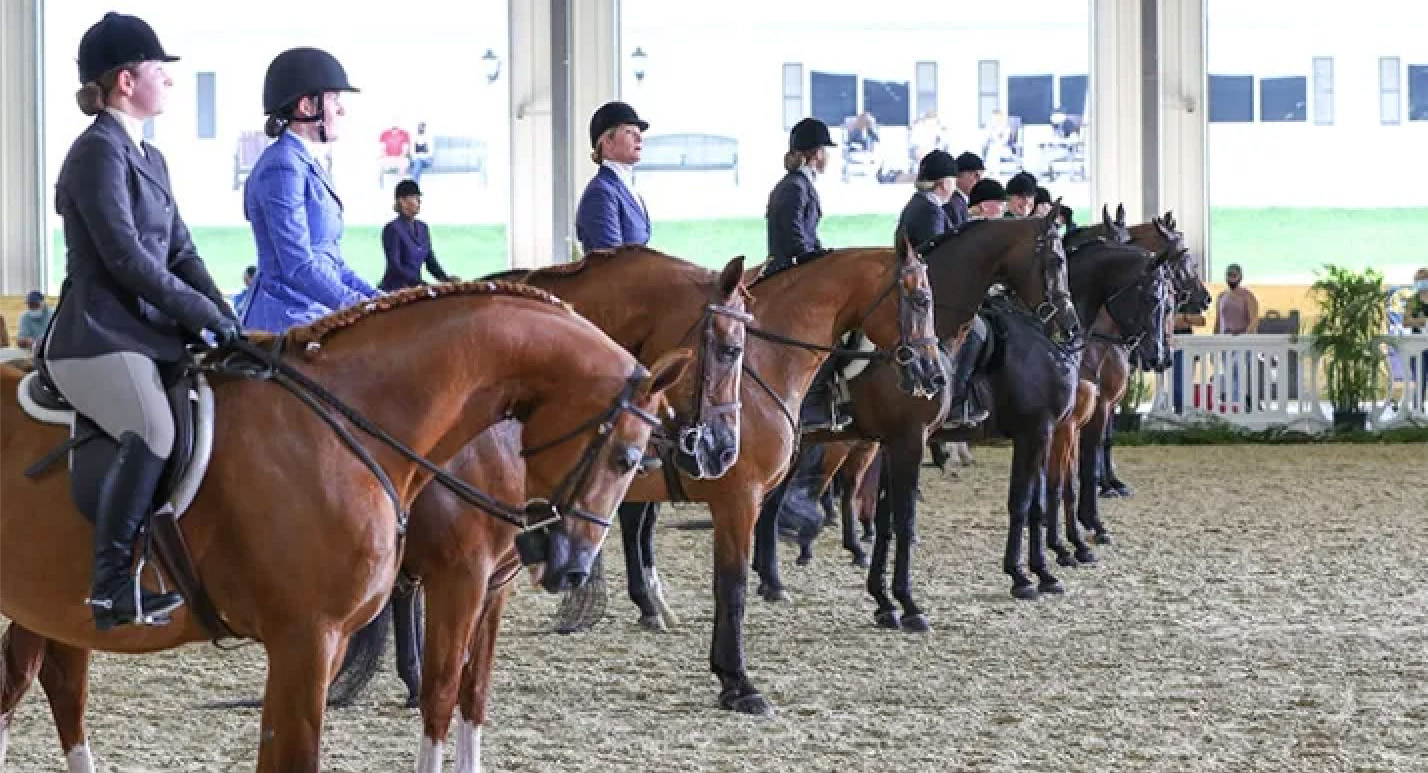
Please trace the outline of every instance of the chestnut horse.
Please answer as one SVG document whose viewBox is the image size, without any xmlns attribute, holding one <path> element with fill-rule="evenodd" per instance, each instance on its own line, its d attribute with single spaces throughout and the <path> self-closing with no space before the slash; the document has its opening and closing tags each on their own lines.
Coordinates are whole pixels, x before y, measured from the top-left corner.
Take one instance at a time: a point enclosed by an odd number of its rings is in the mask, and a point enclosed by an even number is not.
<svg viewBox="0 0 1428 773">
<path fill-rule="evenodd" d="M 605 515 L 621 500 L 637 466 L 665 391 L 682 376 L 691 354 L 676 352 L 648 372 L 607 336 L 550 295 L 529 286 L 477 282 L 409 289 L 335 314 L 282 336 L 281 370 L 326 390 L 382 442 L 364 442 L 377 467 L 368 468 L 307 404 L 267 382 L 213 375 L 217 414 L 212 462 L 181 528 L 209 596 L 232 633 L 262 642 L 269 660 L 257 768 L 260 773 L 317 772 L 325 690 L 348 635 L 377 614 L 394 582 L 401 548 L 398 505 L 405 509 L 430 478 L 423 465 L 446 463 L 483 430 L 508 417 L 520 420 L 525 447 L 524 492 L 554 499 L 527 510 L 553 513 L 543 585 L 550 590 L 581 581 L 609 528 Z M 164 627 L 131 626 L 97 633 L 83 600 L 89 582 L 91 531 L 71 503 L 66 474 L 29 479 L 23 470 L 65 440 L 65 430 L 26 419 L 15 397 L 21 371 L 0 365 L 0 476 L 5 494 L 0 510 L 0 612 L 13 621 L 3 641 L 4 678 L 0 692 L 0 750 L 16 705 L 37 672 L 47 692 L 71 770 L 93 770 L 82 724 L 90 650 L 142 654 L 212 638 L 185 605 Z M 392 503 L 374 471 L 390 482 L 398 502 Z"/>
<path fill-rule="evenodd" d="M 747 290 L 743 282 L 744 258 L 733 259 L 720 274 L 640 245 L 589 253 L 582 261 L 540 269 L 501 272 L 498 276 L 553 292 L 646 364 L 676 348 L 691 346 L 699 351 L 695 369 L 668 393 L 674 415 L 669 427 L 657 429 L 653 443 L 674 466 L 669 472 L 689 479 L 722 477 L 738 458 L 740 435 L 739 397 L 745 340 Z M 390 603 L 397 626 L 397 673 L 408 688 L 408 707 L 420 705 L 421 674 L 441 665 L 420 666 L 422 644 L 417 588 L 401 582 Z M 354 636 L 330 693 L 330 701 L 340 706 L 353 700 L 376 674 L 388 626 L 379 618 Z M 486 583 L 489 577 L 466 574 L 466 564 L 450 565 L 422 556 L 414 540 L 406 555 L 405 574 L 429 586 L 433 572 L 458 570 L 463 573 L 451 582 Z M 654 524 L 627 524 L 622 506 L 621 535 L 628 546 Z M 639 599 L 644 619 L 659 619 L 654 601 L 647 596 Z M 429 508 L 433 519 L 445 521 L 448 515 L 422 505 L 420 497 L 414 511 L 418 521 Z M 460 458 L 501 464 L 499 455 L 479 454 Z M 483 550 L 510 549 L 510 540 L 492 545 L 477 541 Z M 500 471 L 475 471 L 473 462 L 472 475 L 500 479 Z M 475 616 L 479 608 L 471 604 L 460 611 Z M 455 680 L 459 662 L 447 669 Z M 472 622 L 446 624 L 469 629 Z M 413 530 L 427 530 L 425 523 L 414 523 Z M 446 733 L 441 734 L 428 737 L 439 744 Z"/>
<path fill-rule="evenodd" d="M 773 709 L 748 678 L 744 657 L 742 625 L 752 528 L 763 494 L 784 475 L 796 440 L 794 417 L 815 372 L 842 334 L 860 328 L 883 349 L 899 352 L 900 388 L 909 393 L 940 389 L 942 376 L 932 339 L 932 299 L 922 262 L 912 255 L 899 256 L 890 249 L 835 250 L 791 269 L 760 277 L 753 285 L 750 307 L 759 325 L 746 327 L 751 340 L 744 351 L 744 369 L 750 377 L 741 382 L 741 450 L 734 466 L 718 479 L 681 479 L 673 492 L 668 477 L 652 474 L 637 478 L 626 499 L 639 502 L 700 501 L 708 503 L 714 516 L 715 614 L 710 668 L 721 681 L 720 707 L 761 716 Z M 462 627 L 473 617 L 463 609 L 484 605 L 467 662 L 461 663 L 466 649 L 427 648 L 423 662 L 427 672 L 421 687 L 424 724 L 422 771 L 433 769 L 455 701 L 454 668 L 463 669 L 459 687 L 462 716 L 458 756 L 470 770 L 483 716 L 491 661 L 482 653 L 493 645 L 502 597 L 498 593 L 473 602 L 469 586 L 458 599 L 428 589 L 428 642 L 440 626 Z M 501 454 L 494 439 L 489 448 L 461 456 L 451 469 L 467 481 L 481 480 L 495 457 L 506 474 L 519 469 L 520 456 Z M 453 518 L 465 506 L 439 492 L 419 499 L 420 516 L 436 524 Z M 630 313 L 591 286 L 588 310 L 598 324 L 601 316 Z M 632 272 L 628 281 L 635 283 L 649 270 L 633 260 L 611 262 Z M 557 286 L 555 276 L 532 276 L 531 280 Z M 561 285 L 562 293 L 573 298 L 574 286 Z M 444 639 L 461 642 L 459 634 Z"/>
</svg>

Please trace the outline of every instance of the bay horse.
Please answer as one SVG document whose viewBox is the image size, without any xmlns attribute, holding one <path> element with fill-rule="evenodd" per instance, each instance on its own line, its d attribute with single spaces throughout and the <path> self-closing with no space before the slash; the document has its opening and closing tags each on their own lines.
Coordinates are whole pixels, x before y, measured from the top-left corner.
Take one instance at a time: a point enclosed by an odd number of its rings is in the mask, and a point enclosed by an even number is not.
<svg viewBox="0 0 1428 773">
<path fill-rule="evenodd" d="M 348 636 L 380 610 L 397 572 L 404 512 L 431 476 L 426 465 L 446 463 L 483 430 L 504 419 L 519 420 L 525 462 L 521 475 L 529 512 L 555 516 L 546 533 L 543 585 L 550 592 L 581 581 L 608 530 L 607 517 L 629 486 L 667 389 L 683 375 L 691 354 L 677 351 L 647 370 L 602 332 L 550 295 L 532 287 L 491 281 L 416 287 L 353 307 L 259 344 L 280 343 L 276 369 L 328 392 L 330 405 L 381 442 L 367 444 L 370 469 L 306 403 L 266 382 L 213 373 L 215 403 L 214 452 L 205 479 L 180 526 L 208 595 L 231 634 L 261 642 L 269 659 L 256 769 L 261 773 L 317 772 L 325 690 Z M 83 724 L 90 651 L 154 653 L 214 637 L 185 605 L 167 626 L 95 630 L 83 599 L 89 582 L 91 531 L 72 504 L 65 474 L 26 478 L 25 467 L 66 440 L 65 429 L 28 420 L 15 397 L 21 371 L 0 365 L 0 479 L 6 492 L 0 511 L 0 612 L 12 621 L 1 644 L 4 668 L 0 691 L 0 749 L 19 700 L 39 672 L 72 771 L 93 772 Z M 491 507 L 488 512 L 531 527 L 537 525 Z"/>
<path fill-rule="evenodd" d="M 1055 323 L 1073 336 L 1080 323 L 1067 286 L 1066 264 L 1053 215 L 1039 218 L 978 220 L 939 238 L 925 254 L 937 308 L 936 330 L 939 341 L 959 347 L 989 288 L 999 280 L 1036 308 L 1038 317 Z M 903 552 L 911 550 L 922 450 L 932 431 L 942 423 L 949 397 L 945 392 L 938 401 L 906 400 L 896 391 L 893 375 L 883 363 L 874 363 L 849 383 L 854 405 L 852 426 L 843 433 L 814 432 L 804 436 L 805 444 L 854 439 L 879 440 L 890 501 L 882 503 L 892 507 L 899 532 L 900 573 L 896 590 L 905 601 L 909 629 L 925 629 L 927 621 L 902 583 L 908 580 L 908 564 Z M 754 566 L 760 577 L 759 593 L 767 602 L 788 600 L 777 562 L 776 519 L 781 491 L 776 493 L 759 520 Z M 888 523 L 878 530 L 873 562 L 876 567 L 878 544 L 887 549 Z"/>
<path fill-rule="evenodd" d="M 1100 518 L 1098 494 L 1106 490 L 1117 496 L 1130 496 L 1131 490 L 1116 475 L 1112 459 L 1114 409 L 1125 393 L 1133 367 L 1162 370 L 1169 365 L 1170 348 L 1164 347 L 1162 362 L 1149 362 L 1111 341 L 1092 338 L 1082 359 L 1082 376 L 1098 386 L 1098 402 L 1080 436 L 1077 518 L 1083 527 L 1091 531 L 1097 544 L 1112 544 L 1113 537 Z M 1102 238 L 1135 245 L 1159 255 L 1168 268 L 1175 306 L 1185 308 L 1191 313 L 1201 313 L 1209 307 L 1212 299 L 1200 276 L 1199 262 L 1185 246 L 1183 234 L 1176 230 L 1172 213 L 1126 228 L 1124 221 L 1124 208 L 1118 207 L 1116 219 L 1084 229 L 1086 239 Z M 1070 565 L 1063 557 L 1061 563 Z"/>
<path fill-rule="evenodd" d="M 740 454 L 723 477 L 698 479 L 648 475 L 637 478 L 625 497 L 634 502 L 701 501 L 709 504 L 714 520 L 715 619 L 709 666 L 720 682 L 719 707 L 742 713 L 767 716 L 774 708 L 748 678 L 743 646 L 744 600 L 753 523 L 765 491 L 777 483 L 786 470 L 796 441 L 795 420 L 802 397 L 818 368 L 842 335 L 858 328 L 887 352 L 898 352 L 894 389 L 912 394 L 940 390 L 943 376 L 932 341 L 932 297 L 923 263 L 913 254 L 900 255 L 889 249 L 838 249 L 786 270 L 758 277 L 749 287 L 753 297 L 747 306 L 759 324 L 746 326 L 747 341 L 739 393 L 742 410 Z M 420 702 L 423 710 L 423 764 L 438 760 L 459 689 L 462 714 L 458 756 L 472 765 L 473 739 L 479 739 L 491 664 L 481 647 L 493 647 L 500 602 L 488 596 L 476 628 L 471 659 L 462 664 L 463 646 L 426 649 Z M 472 617 L 463 609 L 473 607 L 469 584 L 459 599 L 428 590 L 427 626 L 463 626 Z M 506 473 L 519 468 L 520 457 L 503 454 L 493 440 L 493 447 L 461 456 L 451 467 L 464 480 L 481 480 L 483 466 L 499 455 Z M 464 505 L 439 493 L 417 500 L 422 516 L 434 523 L 449 522 Z M 601 314 L 626 314 L 617 304 L 595 302 L 587 307 L 598 325 Z M 436 628 L 428 628 L 428 644 L 437 637 Z M 463 642 L 458 634 L 442 637 L 449 642 Z M 640 268 L 632 262 L 629 268 L 637 277 Z"/>
<path fill-rule="evenodd" d="M 987 302 L 989 324 L 997 333 L 980 369 L 993 395 L 990 420 L 980 428 L 946 429 L 931 423 L 942 420 L 926 407 L 900 400 L 886 389 L 886 375 L 872 367 L 850 384 L 854 398 L 854 432 L 867 432 L 876 420 L 895 427 L 901 411 L 914 416 L 920 410 L 934 440 L 971 441 L 994 430 L 1013 439 L 1013 458 L 1008 490 L 1008 534 L 1002 570 L 1012 578 L 1012 597 L 1034 600 L 1042 593 L 1063 593 L 1063 586 L 1045 563 L 1042 526 L 1055 522 L 1047 517 L 1047 473 L 1054 432 L 1066 421 L 1077 394 L 1079 345 L 1052 340 L 1047 323 L 1024 304 L 1004 296 L 995 296 Z M 915 524 L 897 512 L 897 485 L 915 475 L 922 445 L 913 437 L 903 437 L 906 455 L 896 463 L 886 438 L 880 468 L 868 477 L 878 487 L 874 546 L 866 589 L 878 605 L 873 617 L 878 627 L 918 632 L 928 630 L 931 624 L 911 594 L 910 561 Z M 1153 330 L 1143 337 L 1150 346 L 1163 322 L 1144 301 L 1164 288 L 1154 255 L 1134 247 L 1099 243 L 1070 264 L 1069 285 L 1082 330 L 1092 325 L 1100 308 L 1110 302 L 1127 330 Z M 886 584 L 887 555 L 894 540 L 897 548 L 891 599 Z M 1024 533 L 1028 541 L 1028 566 L 1038 579 L 1034 582 L 1021 567 L 1021 543 Z M 914 492 L 903 492 L 903 499 L 914 499 Z"/>
<path fill-rule="evenodd" d="M 652 441 L 674 468 L 666 472 L 688 480 L 720 478 L 737 461 L 740 445 L 740 391 L 746 333 L 748 292 L 743 280 L 744 258 L 733 258 L 719 273 L 642 246 L 628 246 L 591 252 L 581 261 L 533 270 L 506 271 L 494 276 L 535 286 L 558 296 L 640 360 L 649 364 L 675 348 L 694 347 L 698 352 L 693 369 L 667 393 L 673 415 Z M 397 673 L 408 689 L 408 707 L 419 706 L 423 666 L 418 588 L 397 588 L 390 602 L 397 635 Z M 376 674 L 388 626 L 379 618 L 354 636 L 330 693 L 333 704 L 351 703 Z M 459 571 L 460 575 L 446 583 L 485 583 L 484 575 L 467 574 L 466 563 L 443 563 L 421 554 L 415 542 L 406 555 L 404 575 L 428 586 L 436 572 Z M 653 528 L 653 519 L 630 523 L 628 505 L 618 508 L 627 555 L 639 556 L 638 545 Z M 504 465 L 499 454 L 487 453 L 457 457 L 472 477 L 501 479 L 498 471 L 476 471 L 482 460 Z M 636 599 L 645 625 L 662 619 L 651 593 Z M 424 506 L 420 497 L 413 513 L 444 523 L 454 519 L 437 506 Z M 462 541 L 487 549 L 487 543 L 462 537 Z M 460 610 L 475 616 L 477 604 Z M 448 559 L 456 555 L 443 548 L 440 555 Z M 412 529 L 425 531 L 426 523 L 415 523 Z M 468 518 L 454 521 L 477 528 Z M 450 634 L 449 628 L 427 634 Z M 443 611 L 443 616 L 452 617 L 458 612 Z M 460 629 L 458 621 L 445 623 Z"/>
</svg>

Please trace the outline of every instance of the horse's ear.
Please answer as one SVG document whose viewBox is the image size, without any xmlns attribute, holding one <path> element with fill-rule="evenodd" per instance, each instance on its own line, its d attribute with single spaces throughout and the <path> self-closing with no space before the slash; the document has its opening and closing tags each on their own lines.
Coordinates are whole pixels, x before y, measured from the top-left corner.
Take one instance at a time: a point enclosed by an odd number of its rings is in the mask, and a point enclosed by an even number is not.
<svg viewBox="0 0 1428 773">
<path fill-rule="evenodd" d="M 743 280 L 744 268 L 744 256 L 741 255 L 730 261 L 721 272 L 719 284 L 721 295 L 726 298 L 732 298 L 738 291 Z"/>
<path fill-rule="evenodd" d="M 1062 198 L 1058 197 L 1053 203 L 1045 217 L 1044 227 L 1046 231 L 1051 232 L 1055 231 L 1057 218 L 1060 213 L 1062 204 Z"/>
<path fill-rule="evenodd" d="M 1115 234 L 1115 224 L 1110 215 L 1107 208 L 1107 205 L 1103 204 L 1102 211 L 1102 215 L 1103 225 L 1106 230 L 1108 236 Z"/>
<path fill-rule="evenodd" d="M 1176 227 L 1172 211 L 1168 210 L 1167 211 L 1162 219 L 1167 228 L 1175 231 Z"/>
<path fill-rule="evenodd" d="M 678 348 L 667 353 L 658 358 L 650 368 L 650 376 L 646 382 L 645 396 L 661 395 L 676 383 L 683 378 L 694 356 L 691 350 L 687 348 Z"/>
<path fill-rule="evenodd" d="M 1154 218 L 1152 221 L 1160 237 L 1168 242 L 1173 240 L 1173 234 L 1170 227 L 1160 218 Z"/>
<path fill-rule="evenodd" d="M 1115 221 L 1118 226 L 1124 227 L 1126 224 L 1126 210 L 1123 203 L 1119 203 L 1118 206 L 1115 217 Z"/>
</svg>

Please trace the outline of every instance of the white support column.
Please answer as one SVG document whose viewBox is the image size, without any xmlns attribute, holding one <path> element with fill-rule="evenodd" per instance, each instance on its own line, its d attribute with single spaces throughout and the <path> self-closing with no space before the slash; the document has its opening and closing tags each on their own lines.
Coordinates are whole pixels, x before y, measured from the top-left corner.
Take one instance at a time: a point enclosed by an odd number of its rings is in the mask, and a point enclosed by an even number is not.
<svg viewBox="0 0 1428 773">
<path fill-rule="evenodd" d="M 45 196 L 41 112 L 40 32 L 41 0 L 3 0 L 0 4 L 0 115 L 0 294 L 12 295 L 45 288 Z"/>
<path fill-rule="evenodd" d="M 566 103 L 569 107 L 570 142 L 565 149 L 556 148 L 556 152 L 567 154 L 571 173 L 567 181 L 566 254 L 576 258 L 581 251 L 574 232 L 574 217 L 579 198 L 594 171 L 591 160 L 588 130 L 591 116 L 600 105 L 618 97 L 620 56 L 619 33 L 619 0 L 573 0 L 570 4 L 569 97 Z"/>
<path fill-rule="evenodd" d="M 1160 9 L 1160 77 L 1161 173 L 1160 199 L 1163 207 L 1172 211 L 1192 253 L 1204 259 L 1209 235 L 1208 221 L 1206 53 L 1206 0 L 1163 0 Z"/>
<path fill-rule="evenodd" d="M 1092 0 L 1092 73 L 1089 99 L 1091 107 L 1090 146 L 1092 211 L 1078 217 L 1085 224 L 1098 223 L 1101 204 L 1107 204 L 1113 212 L 1118 203 L 1125 205 L 1129 223 L 1142 222 L 1150 213 L 1143 213 L 1142 97 L 1140 0 Z"/>
<path fill-rule="evenodd" d="M 551 184 L 553 169 L 551 149 L 553 140 L 551 59 L 552 45 L 550 0 L 509 0 L 509 80 L 511 112 L 511 199 L 510 222 L 507 234 L 510 260 L 513 267 L 533 268 L 552 263 L 553 190 Z"/>
</svg>

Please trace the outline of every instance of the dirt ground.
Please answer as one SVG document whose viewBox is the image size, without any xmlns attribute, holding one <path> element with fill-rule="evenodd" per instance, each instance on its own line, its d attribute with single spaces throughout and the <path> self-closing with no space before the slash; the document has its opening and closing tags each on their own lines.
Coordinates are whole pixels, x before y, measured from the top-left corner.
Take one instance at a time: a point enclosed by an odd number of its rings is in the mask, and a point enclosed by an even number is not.
<svg viewBox="0 0 1428 773">
<path fill-rule="evenodd" d="M 1060 569 L 1067 596 L 1016 603 L 1001 572 L 1007 449 L 977 449 L 978 464 L 953 481 L 928 470 L 914 585 L 935 627 L 927 636 L 875 630 L 861 576 L 827 532 L 812 567 L 793 567 L 793 549 L 783 545 L 784 577 L 796 599 L 790 606 L 750 601 L 747 639 L 752 678 L 777 705 L 778 716 L 760 721 L 718 711 L 706 660 L 711 623 L 709 532 L 671 529 L 674 522 L 705 516 L 702 506 L 665 510 L 658 546 L 662 571 L 684 626 L 664 635 L 641 632 L 611 560 L 611 602 L 605 620 L 591 633 L 563 637 L 545 633 L 557 600 L 523 586 L 508 608 L 484 750 L 487 771 L 1428 771 L 1428 583 L 1425 578 L 1428 447 L 1398 446 L 1127 448 L 1117 456 L 1123 477 L 1137 489 L 1132 500 L 1106 502 L 1105 518 L 1119 540 L 1093 569 Z M 201 703 L 259 693 L 265 662 L 257 646 L 230 653 L 197 646 L 164 656 L 96 658 L 88 717 L 92 746 L 111 772 L 253 770 L 258 712 L 203 709 Z M 359 706 L 327 715 L 324 770 L 358 773 L 412 769 L 420 725 L 389 665 Z M 32 692 L 12 727 L 9 772 L 64 771 L 47 705 Z"/>
</svg>

